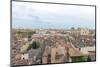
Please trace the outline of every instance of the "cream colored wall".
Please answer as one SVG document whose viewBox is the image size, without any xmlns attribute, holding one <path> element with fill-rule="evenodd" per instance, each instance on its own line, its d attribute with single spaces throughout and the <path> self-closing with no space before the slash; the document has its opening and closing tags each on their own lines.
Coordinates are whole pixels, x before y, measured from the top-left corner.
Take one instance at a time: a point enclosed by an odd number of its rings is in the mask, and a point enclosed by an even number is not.
<svg viewBox="0 0 100 67">
<path fill-rule="evenodd" d="M 89 30 L 87 29 L 81 29 L 80 31 L 80 35 L 89 35 Z"/>
</svg>

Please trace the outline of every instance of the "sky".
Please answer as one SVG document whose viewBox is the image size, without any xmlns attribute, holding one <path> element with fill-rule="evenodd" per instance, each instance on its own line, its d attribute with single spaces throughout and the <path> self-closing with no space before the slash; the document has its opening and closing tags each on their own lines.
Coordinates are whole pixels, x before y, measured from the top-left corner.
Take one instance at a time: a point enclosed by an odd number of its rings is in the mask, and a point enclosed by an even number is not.
<svg viewBox="0 0 100 67">
<path fill-rule="evenodd" d="M 12 27 L 15 28 L 36 28 L 37 30 L 37 28 L 41 29 L 39 28 L 47 29 L 51 28 L 56 29 L 65 29 L 74 27 L 77 28 L 79 27 L 88 28 L 94 29 L 95 27 L 95 7 L 86 6 L 72 5 L 67 5 L 55 4 L 51 4 L 37 3 L 21 2 L 14 2 L 16 1 L 12 2 Z"/>
</svg>

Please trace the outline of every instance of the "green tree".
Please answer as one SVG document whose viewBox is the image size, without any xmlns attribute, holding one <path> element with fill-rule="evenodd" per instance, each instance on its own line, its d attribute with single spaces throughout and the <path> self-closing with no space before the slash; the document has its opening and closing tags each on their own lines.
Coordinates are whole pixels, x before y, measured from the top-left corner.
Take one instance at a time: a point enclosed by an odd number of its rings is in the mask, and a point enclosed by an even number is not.
<svg viewBox="0 0 100 67">
<path fill-rule="evenodd" d="M 33 41 L 29 46 L 27 50 L 30 50 L 32 47 L 32 49 L 36 49 L 40 48 L 41 44 L 41 43 L 37 41 Z"/>
<path fill-rule="evenodd" d="M 31 32 L 27 32 L 28 36 L 28 38 L 31 38 L 32 35 L 36 33 L 36 31 L 29 31 Z"/>
<path fill-rule="evenodd" d="M 91 60 L 91 59 L 88 55 L 87 61 L 90 62 Z"/>
<path fill-rule="evenodd" d="M 17 34 L 22 34 L 24 32 L 18 31 Z"/>
<path fill-rule="evenodd" d="M 75 28 L 73 27 L 70 29 L 75 30 Z"/>
<path fill-rule="evenodd" d="M 87 61 L 87 57 L 83 56 L 78 56 L 80 57 L 72 57 L 72 62 L 86 62 Z"/>
</svg>

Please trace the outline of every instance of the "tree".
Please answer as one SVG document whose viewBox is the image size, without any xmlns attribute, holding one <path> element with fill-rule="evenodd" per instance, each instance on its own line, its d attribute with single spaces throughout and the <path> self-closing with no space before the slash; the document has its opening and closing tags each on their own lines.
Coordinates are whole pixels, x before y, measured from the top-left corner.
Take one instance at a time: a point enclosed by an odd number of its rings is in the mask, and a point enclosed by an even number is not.
<svg viewBox="0 0 100 67">
<path fill-rule="evenodd" d="M 91 60 L 91 59 L 88 55 L 87 61 L 90 62 Z"/>
<path fill-rule="evenodd" d="M 31 38 L 32 35 L 36 33 L 36 31 L 29 31 L 31 32 L 27 32 L 28 36 L 28 38 Z"/>
<path fill-rule="evenodd" d="M 22 34 L 24 32 L 18 31 L 17 34 Z"/>
<path fill-rule="evenodd" d="M 75 28 L 73 27 L 70 29 L 75 30 Z"/>
<path fill-rule="evenodd" d="M 41 43 L 37 41 L 33 41 L 29 46 L 27 50 L 30 50 L 31 48 L 34 49 L 38 49 L 40 47 Z"/>
</svg>

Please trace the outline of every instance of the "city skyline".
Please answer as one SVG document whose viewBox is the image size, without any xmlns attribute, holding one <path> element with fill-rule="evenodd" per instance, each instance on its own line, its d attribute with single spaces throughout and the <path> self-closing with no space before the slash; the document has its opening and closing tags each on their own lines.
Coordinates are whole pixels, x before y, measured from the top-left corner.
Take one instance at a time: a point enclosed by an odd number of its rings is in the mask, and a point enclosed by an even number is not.
<svg viewBox="0 0 100 67">
<path fill-rule="evenodd" d="M 95 29 L 95 7 L 85 6 L 70 5 L 66 5 L 52 4 L 35 3 L 19 2 L 12 2 L 12 27 L 15 28 L 38 28 L 42 29 L 40 28 L 46 29 L 50 28 L 53 29 L 51 28 L 58 29 L 64 29 L 73 27 L 76 28 L 80 27 L 85 28 Z"/>
</svg>

